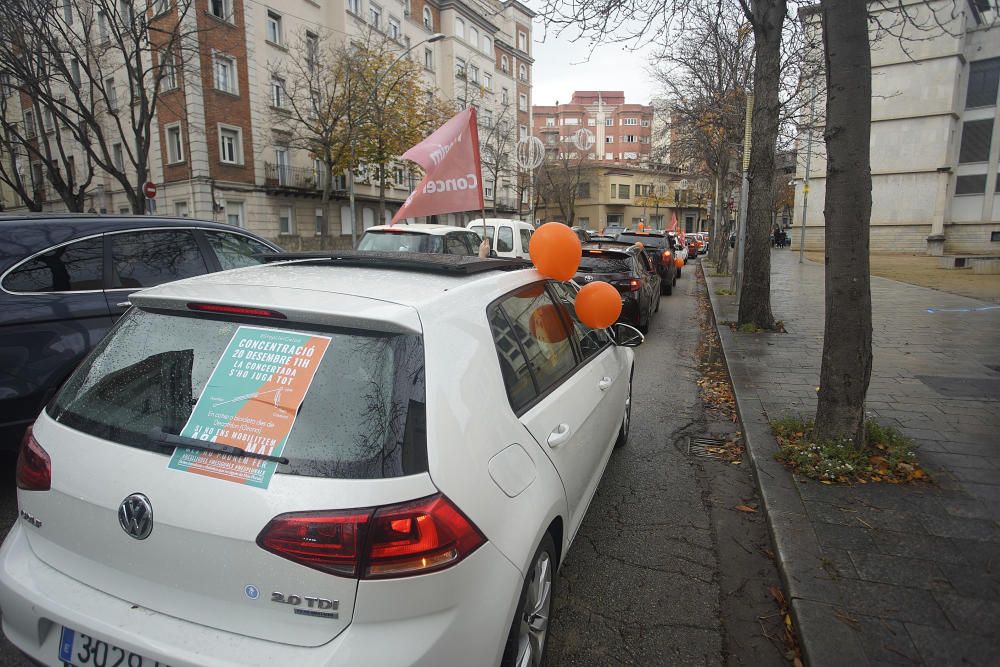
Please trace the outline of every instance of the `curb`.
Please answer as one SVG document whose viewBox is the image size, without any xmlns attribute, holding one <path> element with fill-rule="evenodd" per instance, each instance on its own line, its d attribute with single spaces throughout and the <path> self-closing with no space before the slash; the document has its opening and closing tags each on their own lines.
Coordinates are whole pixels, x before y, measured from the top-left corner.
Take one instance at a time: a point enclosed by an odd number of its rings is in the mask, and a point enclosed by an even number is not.
<svg viewBox="0 0 1000 667">
<path fill-rule="evenodd" d="M 812 666 L 870 665 L 856 632 L 837 619 L 835 606 L 844 604 L 838 584 L 823 568 L 824 560 L 817 536 L 810 521 L 793 477 L 775 458 L 778 448 L 758 397 L 744 387 L 742 392 L 734 378 L 744 375 L 735 354 L 734 334 L 728 326 L 720 325 L 720 314 L 735 307 L 735 296 L 719 297 L 714 290 L 723 286 L 721 278 L 711 278 L 703 262 L 701 266 L 712 308 L 712 321 L 720 340 L 725 364 L 729 375 L 755 482 L 760 495 L 775 554 L 776 563 L 787 595 L 804 662 Z"/>
</svg>

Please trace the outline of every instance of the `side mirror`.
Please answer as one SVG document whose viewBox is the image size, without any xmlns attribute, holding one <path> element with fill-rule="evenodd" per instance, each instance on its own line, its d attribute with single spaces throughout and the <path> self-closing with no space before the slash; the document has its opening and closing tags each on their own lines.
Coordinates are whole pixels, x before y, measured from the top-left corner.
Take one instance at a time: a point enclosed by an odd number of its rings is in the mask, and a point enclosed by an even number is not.
<svg viewBox="0 0 1000 667">
<path fill-rule="evenodd" d="M 613 327 L 614 340 L 616 345 L 624 347 L 637 347 L 644 342 L 644 336 L 639 330 L 627 324 L 621 323 L 616 323 Z"/>
</svg>

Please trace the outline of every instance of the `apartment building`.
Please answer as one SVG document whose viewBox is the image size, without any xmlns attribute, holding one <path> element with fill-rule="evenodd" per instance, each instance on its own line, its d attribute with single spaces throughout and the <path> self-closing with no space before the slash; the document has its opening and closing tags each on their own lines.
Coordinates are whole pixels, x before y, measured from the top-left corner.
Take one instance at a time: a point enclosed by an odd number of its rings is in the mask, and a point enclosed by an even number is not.
<svg viewBox="0 0 1000 667">
<path fill-rule="evenodd" d="M 682 229 L 686 232 L 700 231 L 708 227 L 707 209 L 710 198 L 709 193 L 700 193 L 692 186 L 694 178 L 677 172 L 660 169 L 603 163 L 582 165 L 579 178 L 571 181 L 576 184 L 576 193 L 572 198 L 574 215 L 573 224 L 592 231 L 599 231 L 609 226 L 623 226 L 636 230 L 641 223 L 650 229 L 668 229 L 676 216 L 678 231 Z M 543 220 L 564 220 L 557 202 L 541 202 L 537 216 Z M 568 193 L 554 193 L 554 197 L 566 197 Z"/>
<path fill-rule="evenodd" d="M 537 105 L 533 107 L 533 133 L 542 140 L 548 154 L 559 159 L 579 157 L 625 165 L 642 165 L 650 162 L 652 155 L 652 142 L 654 111 L 652 104 L 626 103 L 624 91 L 575 91 L 569 103 L 551 106 Z M 592 144 L 586 151 L 581 151 L 574 139 L 582 130 L 587 130 Z"/>
<path fill-rule="evenodd" d="M 529 133 L 532 72 L 531 43 L 533 11 L 515 0 L 341 0 L 321 3 L 304 0 L 158 0 L 154 3 L 134 2 L 161 20 L 181 23 L 188 40 L 197 40 L 193 55 L 161 88 L 150 146 L 149 179 L 158 186 L 155 213 L 221 221 L 252 230 L 290 249 L 316 247 L 321 237 L 336 245 L 349 245 L 352 233 L 384 221 L 378 220 L 379 182 L 363 166 L 355 172 L 356 211 L 352 222 L 346 174 L 334 177 L 334 200 L 331 206 L 322 206 L 322 165 L 283 130 L 288 126 L 280 121 L 288 83 L 277 76 L 282 64 L 315 41 L 360 39 L 375 29 L 397 45 L 400 53 L 422 65 L 425 79 L 442 99 L 479 108 L 481 137 L 502 120 L 513 140 L 501 143 L 508 154 L 490 181 L 484 178 L 486 206 L 514 214 L 527 209 L 526 176 L 515 167 L 516 139 Z M 86 193 L 84 209 L 100 213 L 128 213 L 132 209 L 119 182 L 98 173 Z M 386 222 L 392 217 L 420 177 L 401 163 L 394 166 L 386 185 Z M 6 105 L 6 114 L 38 125 L 29 99 Z M 3 209 L 24 210 L 24 202 L 8 187 L 0 187 Z M 108 16 L 67 14 L 61 20 L 91 23 L 97 31 Z M 66 211 L 65 203 L 50 194 L 41 205 L 43 211 Z M 128 119 L 127 103 L 101 110 L 110 118 Z M 479 213 L 442 215 L 436 222 L 461 224 Z M 46 191 L 45 173 L 31 165 L 30 176 L 38 190 Z M 113 87 L 124 101 L 130 100 L 126 80 Z M 445 39 L 428 42 L 435 33 L 444 33 Z M 128 6 L 132 0 L 120 0 L 110 4 Z"/>
<path fill-rule="evenodd" d="M 933 0 L 926 3 L 910 2 L 919 23 L 913 26 L 893 17 L 897 8 L 871 5 L 879 20 L 871 22 L 872 97 L 871 130 L 872 207 L 870 236 L 872 250 L 888 252 L 926 252 L 930 254 L 1000 254 L 1000 104 L 997 87 L 1000 80 L 1000 45 L 997 10 L 989 3 L 970 0 L 966 3 Z M 823 99 L 816 106 L 805 239 L 807 249 L 821 249 L 824 244 L 825 148 L 823 140 Z M 803 206 L 804 160 L 807 138 L 804 132 L 798 139 L 799 162 L 796 174 L 793 247 L 798 247 Z M 800 10 L 809 29 L 820 30 L 821 14 L 814 8 Z M 878 26 L 891 25 L 895 19 L 901 29 L 879 33 Z"/>
</svg>

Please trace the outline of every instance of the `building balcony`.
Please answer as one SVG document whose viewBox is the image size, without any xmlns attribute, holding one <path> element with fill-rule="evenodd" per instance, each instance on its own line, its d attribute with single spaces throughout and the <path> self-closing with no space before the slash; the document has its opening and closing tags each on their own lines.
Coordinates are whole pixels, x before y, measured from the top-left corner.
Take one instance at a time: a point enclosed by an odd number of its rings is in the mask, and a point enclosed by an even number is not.
<svg viewBox="0 0 1000 667">
<path fill-rule="evenodd" d="M 323 188 L 323 173 L 311 167 L 296 167 L 265 162 L 265 188 L 274 191 L 286 191 L 321 195 Z M 341 193 L 347 189 L 341 178 L 335 178 L 332 189 L 334 193 Z"/>
</svg>

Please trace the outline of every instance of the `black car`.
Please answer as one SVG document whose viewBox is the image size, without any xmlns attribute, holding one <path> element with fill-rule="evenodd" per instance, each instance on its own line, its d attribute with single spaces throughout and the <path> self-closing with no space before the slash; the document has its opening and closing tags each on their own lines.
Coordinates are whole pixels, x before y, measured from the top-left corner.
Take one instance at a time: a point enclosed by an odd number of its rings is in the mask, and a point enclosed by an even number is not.
<svg viewBox="0 0 1000 667">
<path fill-rule="evenodd" d="M 221 224 L 184 218 L 174 219 L 134 216 L 51 215 L 0 217 L 0 425 L 0 448 L 16 448 L 23 432 L 82 358 L 102 339 L 119 316 L 129 307 L 128 297 L 135 290 L 179 279 L 259 263 L 257 256 L 280 250 L 277 246 L 246 231 Z"/>
<path fill-rule="evenodd" d="M 647 255 L 650 259 L 661 279 L 661 289 L 663 294 L 671 295 L 678 276 L 678 270 L 674 263 L 673 251 L 675 250 L 672 238 L 664 231 L 647 231 L 639 232 L 627 231 L 617 235 L 617 241 L 633 244 L 641 243 Z"/>
<path fill-rule="evenodd" d="M 632 325 L 646 333 L 654 313 L 658 311 L 660 298 L 660 278 L 648 257 L 638 246 L 615 242 L 605 243 L 584 244 L 580 265 L 575 280 L 581 287 L 596 280 L 607 281 L 618 289 L 622 299 L 622 312 L 617 321 Z"/>
</svg>

